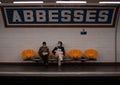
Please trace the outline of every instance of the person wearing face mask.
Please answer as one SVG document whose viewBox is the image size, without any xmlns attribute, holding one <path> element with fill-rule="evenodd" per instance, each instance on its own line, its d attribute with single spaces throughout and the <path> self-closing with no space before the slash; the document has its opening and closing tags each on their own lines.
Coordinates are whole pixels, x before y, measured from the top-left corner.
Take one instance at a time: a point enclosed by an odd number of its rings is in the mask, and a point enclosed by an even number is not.
<svg viewBox="0 0 120 85">
<path fill-rule="evenodd" d="M 41 47 L 40 47 L 38 52 L 40 57 L 42 58 L 44 65 L 48 65 L 48 59 L 49 53 L 49 49 L 46 45 L 46 42 L 43 42 Z"/>
<path fill-rule="evenodd" d="M 63 56 L 65 56 L 65 50 L 61 41 L 58 41 L 58 43 L 56 47 L 52 50 L 52 53 L 57 57 L 58 61 L 58 65 L 61 66 L 61 61 L 63 61 Z"/>
</svg>

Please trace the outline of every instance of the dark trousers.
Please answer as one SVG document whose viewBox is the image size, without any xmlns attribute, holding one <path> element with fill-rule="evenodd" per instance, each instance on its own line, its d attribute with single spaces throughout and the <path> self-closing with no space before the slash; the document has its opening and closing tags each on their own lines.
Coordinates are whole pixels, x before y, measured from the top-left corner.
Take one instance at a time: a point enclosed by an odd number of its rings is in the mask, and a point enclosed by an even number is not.
<svg viewBox="0 0 120 85">
<path fill-rule="evenodd" d="M 43 55 L 45 56 L 41 56 L 44 64 L 48 64 L 48 55 Z"/>
</svg>

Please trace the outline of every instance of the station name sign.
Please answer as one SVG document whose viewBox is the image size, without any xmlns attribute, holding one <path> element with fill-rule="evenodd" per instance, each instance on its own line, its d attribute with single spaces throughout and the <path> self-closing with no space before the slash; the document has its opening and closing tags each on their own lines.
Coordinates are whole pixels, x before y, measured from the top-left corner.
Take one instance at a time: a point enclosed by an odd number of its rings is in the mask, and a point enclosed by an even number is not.
<svg viewBox="0 0 120 85">
<path fill-rule="evenodd" d="M 26 7 L 20 6 L 5 6 L 7 7 L 2 7 L 4 19 L 5 21 L 5 25 L 8 27 L 42 27 L 54 27 L 52 26 L 59 27 L 114 27 L 115 25 L 115 24 L 118 8 L 114 6 L 80 6 L 55 6 L 24 6 Z"/>
</svg>

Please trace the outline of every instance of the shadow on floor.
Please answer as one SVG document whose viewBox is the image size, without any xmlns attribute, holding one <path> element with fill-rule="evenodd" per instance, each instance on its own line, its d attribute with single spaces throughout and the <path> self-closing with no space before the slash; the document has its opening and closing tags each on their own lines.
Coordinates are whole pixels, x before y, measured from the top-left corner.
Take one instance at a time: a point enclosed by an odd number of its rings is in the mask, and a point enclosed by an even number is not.
<svg viewBox="0 0 120 85">
<path fill-rule="evenodd" d="M 4 84 L 10 84 L 14 85 L 12 84 L 18 85 L 16 84 L 26 85 L 30 84 L 34 85 L 38 84 L 37 85 L 43 84 L 42 85 L 46 84 L 47 85 L 52 85 L 50 84 L 55 85 L 59 85 L 57 84 L 63 85 L 67 84 L 78 85 L 82 84 L 85 85 L 115 85 L 115 84 L 119 85 L 120 83 L 120 78 L 118 77 L 0 77 L 0 82 Z"/>
</svg>

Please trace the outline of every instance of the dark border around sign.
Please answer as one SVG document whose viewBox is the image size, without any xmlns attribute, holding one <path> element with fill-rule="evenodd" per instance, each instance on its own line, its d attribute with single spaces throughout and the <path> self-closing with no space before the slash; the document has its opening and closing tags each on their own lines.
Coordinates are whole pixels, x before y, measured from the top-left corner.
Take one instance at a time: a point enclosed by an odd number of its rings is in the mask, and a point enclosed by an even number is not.
<svg viewBox="0 0 120 85">
<path fill-rule="evenodd" d="M 35 27 L 39 28 L 44 27 L 48 28 L 53 27 L 58 27 L 69 28 L 67 27 L 71 28 L 75 27 L 76 28 L 85 27 L 92 28 L 96 27 L 99 28 L 103 28 L 103 27 L 107 28 L 111 27 L 109 28 L 114 27 L 115 27 L 116 21 L 117 15 L 118 17 L 119 6 L 108 6 L 94 5 L 93 6 L 89 5 L 83 6 L 85 5 L 79 6 L 81 5 L 26 5 L 18 6 L 20 5 L 16 6 L 12 5 L 10 6 L 1 6 L 1 9 L 3 17 L 5 27 L 10 27 L 8 28 L 16 27 L 14 28 L 18 27 L 16 28 L 21 27 L 29 28 L 27 27 L 31 28 Z M 7 20 L 5 16 L 5 14 L 4 7 L 31 7 L 29 6 L 34 7 L 115 7 L 116 8 L 114 17 L 112 25 L 100 25 L 102 26 L 94 25 L 80 25 L 82 26 L 78 25 L 31 25 L 33 26 L 29 25 L 8 25 L 6 20 Z"/>
</svg>

